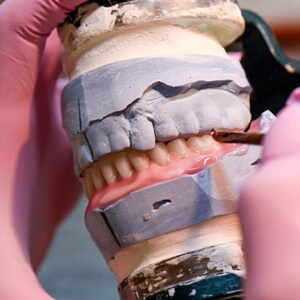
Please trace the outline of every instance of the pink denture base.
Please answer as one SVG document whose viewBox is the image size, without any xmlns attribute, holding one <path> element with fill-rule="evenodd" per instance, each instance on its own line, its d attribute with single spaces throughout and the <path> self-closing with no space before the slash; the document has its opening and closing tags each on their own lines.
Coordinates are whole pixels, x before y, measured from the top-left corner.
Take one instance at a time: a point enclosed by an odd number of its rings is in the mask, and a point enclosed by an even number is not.
<svg viewBox="0 0 300 300">
<path fill-rule="evenodd" d="M 130 193 L 147 187 L 152 185 L 171 180 L 173 180 L 182 176 L 195 174 L 212 165 L 214 162 L 240 147 L 240 144 L 218 144 L 214 150 L 209 154 L 203 155 L 189 148 L 189 152 L 188 156 L 182 159 L 172 154 L 169 155 L 170 159 L 168 164 L 164 166 L 161 166 L 155 163 L 151 163 L 148 169 L 144 171 L 134 173 L 129 179 L 124 179 L 107 186 L 101 190 L 97 191 L 93 196 L 92 199 L 87 208 L 86 213 L 98 208 L 104 208 L 124 198 Z M 252 123 L 251 129 L 248 131 L 256 132 L 261 129 L 257 121 Z"/>
<path fill-rule="evenodd" d="M 97 208 L 104 208 L 125 197 L 132 192 L 138 190 L 142 189 L 148 186 L 170 180 L 172 180 L 184 175 L 189 175 L 197 173 L 208 167 L 216 161 L 228 153 L 238 148 L 238 145 L 220 145 L 215 148 L 213 152 L 207 155 L 202 155 L 190 149 L 188 156 L 182 159 L 172 154 L 169 155 L 170 159 L 168 164 L 164 166 L 161 166 L 155 163 L 151 163 L 148 169 L 144 171 L 134 173 L 129 179 L 124 179 L 116 182 L 95 193 L 87 209 L 87 212 Z"/>
</svg>

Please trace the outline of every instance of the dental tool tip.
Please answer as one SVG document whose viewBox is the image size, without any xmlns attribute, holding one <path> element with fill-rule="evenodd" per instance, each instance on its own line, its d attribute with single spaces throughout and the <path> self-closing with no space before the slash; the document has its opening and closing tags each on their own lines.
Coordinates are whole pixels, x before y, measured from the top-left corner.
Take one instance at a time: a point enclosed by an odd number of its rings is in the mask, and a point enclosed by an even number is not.
<svg viewBox="0 0 300 300">
<path fill-rule="evenodd" d="M 214 139 L 219 142 L 224 143 L 237 143 L 246 144 L 257 145 L 261 145 L 264 138 L 265 134 L 261 133 L 247 133 L 243 132 L 227 131 L 215 129 L 212 129 L 211 134 Z"/>
</svg>

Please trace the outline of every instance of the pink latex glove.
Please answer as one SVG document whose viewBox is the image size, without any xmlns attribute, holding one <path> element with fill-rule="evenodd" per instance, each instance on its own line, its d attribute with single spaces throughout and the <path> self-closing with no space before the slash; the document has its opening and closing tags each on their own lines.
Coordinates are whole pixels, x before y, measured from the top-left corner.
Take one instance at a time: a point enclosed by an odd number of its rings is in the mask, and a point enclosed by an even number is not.
<svg viewBox="0 0 300 300">
<path fill-rule="evenodd" d="M 0 171 L 0 237 L 1 241 L 0 252 L 0 300 L 35 300 L 52 299 L 39 285 L 34 271 L 38 266 L 50 242 L 56 226 L 74 205 L 80 192 L 79 185 L 73 171 L 71 152 L 64 131 L 62 130 L 59 103 L 53 101 L 53 93 L 56 80 L 60 72 L 60 45 L 56 35 L 52 35 L 44 52 L 46 40 L 55 27 L 64 20 L 65 15 L 85 0 L 6 0 L 0 7 Z"/>
<path fill-rule="evenodd" d="M 240 213 L 245 241 L 246 256 L 248 272 L 246 284 L 246 300 L 300 300 L 300 89 L 296 89 L 291 96 L 286 106 L 280 113 L 277 121 L 266 138 L 262 162 L 257 171 L 246 184 L 241 194 L 240 203 Z"/>
</svg>

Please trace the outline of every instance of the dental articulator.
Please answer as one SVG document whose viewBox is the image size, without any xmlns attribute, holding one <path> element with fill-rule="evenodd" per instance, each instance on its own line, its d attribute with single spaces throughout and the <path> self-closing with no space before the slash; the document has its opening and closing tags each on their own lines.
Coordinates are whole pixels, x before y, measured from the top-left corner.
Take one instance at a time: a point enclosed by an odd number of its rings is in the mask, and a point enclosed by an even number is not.
<svg viewBox="0 0 300 300">
<path fill-rule="evenodd" d="M 300 63 L 290 59 L 283 54 L 267 24 L 253 12 L 240 10 L 236 1 L 222 0 L 206 1 L 146 0 L 118 1 L 92 0 L 83 4 L 70 14 L 59 28 L 59 34 L 65 50 L 63 58 L 64 68 L 71 81 L 64 89 L 62 99 L 63 125 L 69 137 L 73 152 L 75 171 L 82 183 L 89 202 L 85 216 L 87 229 L 117 278 L 120 298 L 124 300 L 197 299 L 242 299 L 242 282 L 246 277 L 241 232 L 237 215 L 237 199 L 240 188 L 257 166 L 261 156 L 263 138 L 274 122 L 274 116 L 284 104 L 290 93 L 300 83 Z M 242 51 L 241 62 L 235 60 L 226 53 L 232 49 Z"/>
</svg>

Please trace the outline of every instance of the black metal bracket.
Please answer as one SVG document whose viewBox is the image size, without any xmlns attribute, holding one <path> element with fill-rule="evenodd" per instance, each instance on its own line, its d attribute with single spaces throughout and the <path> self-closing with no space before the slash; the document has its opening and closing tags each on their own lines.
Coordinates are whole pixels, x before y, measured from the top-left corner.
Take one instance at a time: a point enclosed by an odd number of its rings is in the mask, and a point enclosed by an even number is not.
<svg viewBox="0 0 300 300">
<path fill-rule="evenodd" d="M 291 93 L 295 88 L 300 86 L 300 62 L 290 58 L 283 52 L 270 28 L 264 20 L 256 14 L 247 10 L 243 10 L 242 13 L 246 23 L 246 28 L 242 37 L 237 40 L 237 43 L 241 43 L 243 55 L 241 62 L 245 71 L 249 81 L 253 88 L 253 92 L 251 96 L 252 114 L 255 120 L 264 110 L 270 110 L 275 114 L 284 106 L 286 101 Z"/>
<path fill-rule="evenodd" d="M 145 300 L 163 300 L 167 299 L 178 300 L 242 300 L 242 279 L 234 274 L 224 274 L 220 275 L 212 276 L 206 279 L 193 283 L 190 281 L 187 283 L 182 283 L 173 287 L 155 294 L 146 298 Z M 170 293 L 172 290 L 173 294 Z"/>
</svg>

